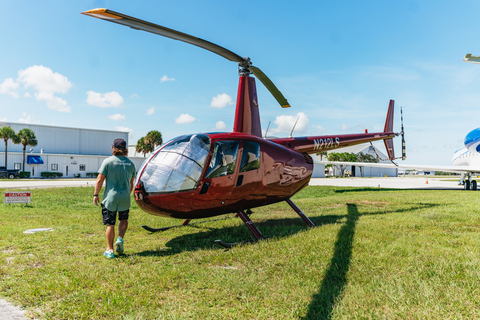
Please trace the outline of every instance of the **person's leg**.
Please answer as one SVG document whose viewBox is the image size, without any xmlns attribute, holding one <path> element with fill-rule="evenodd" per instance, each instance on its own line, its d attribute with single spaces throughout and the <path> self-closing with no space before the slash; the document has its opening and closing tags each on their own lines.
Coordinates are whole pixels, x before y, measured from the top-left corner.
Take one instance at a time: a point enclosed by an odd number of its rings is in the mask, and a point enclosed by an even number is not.
<svg viewBox="0 0 480 320">
<path fill-rule="evenodd" d="M 113 244 L 115 237 L 115 225 L 107 225 L 106 228 L 106 235 L 108 250 L 112 250 L 113 252 L 114 248 Z"/>
<path fill-rule="evenodd" d="M 119 236 L 120 238 L 124 238 L 124 236 L 128 227 L 128 220 L 121 220 L 119 221 L 118 230 Z"/>
<path fill-rule="evenodd" d="M 113 258 L 114 256 L 114 244 L 113 244 L 115 237 L 115 228 L 116 216 L 116 212 L 109 211 L 102 203 L 102 211 L 103 223 L 106 227 L 106 231 L 107 249 L 104 254 L 105 255 L 109 258 Z"/>
</svg>

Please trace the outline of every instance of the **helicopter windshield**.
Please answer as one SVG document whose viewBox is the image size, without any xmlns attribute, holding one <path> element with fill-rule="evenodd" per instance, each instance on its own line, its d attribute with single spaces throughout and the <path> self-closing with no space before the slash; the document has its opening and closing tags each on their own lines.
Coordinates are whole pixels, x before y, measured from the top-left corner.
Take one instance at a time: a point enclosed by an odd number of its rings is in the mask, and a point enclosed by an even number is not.
<svg viewBox="0 0 480 320">
<path fill-rule="evenodd" d="M 166 193 L 183 191 L 195 189 L 200 178 L 210 149 L 210 140 L 208 136 L 204 134 L 195 134 L 184 136 L 165 145 L 145 166 L 145 168 L 139 180 L 143 185 L 147 193 Z"/>
</svg>

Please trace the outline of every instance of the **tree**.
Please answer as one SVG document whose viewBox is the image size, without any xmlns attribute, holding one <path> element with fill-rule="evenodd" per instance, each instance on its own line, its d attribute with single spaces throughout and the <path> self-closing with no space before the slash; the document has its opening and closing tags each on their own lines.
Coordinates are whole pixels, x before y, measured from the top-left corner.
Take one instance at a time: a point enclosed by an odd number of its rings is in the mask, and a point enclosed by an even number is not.
<svg viewBox="0 0 480 320">
<path fill-rule="evenodd" d="M 34 146 L 36 146 L 38 142 L 36 139 L 35 133 L 31 130 L 27 128 L 25 128 L 20 130 L 13 141 L 17 144 L 20 143 L 23 145 L 23 167 L 22 171 L 25 171 L 25 159 L 26 149 L 27 145 Z"/>
<path fill-rule="evenodd" d="M 344 152 L 342 153 L 330 152 L 327 157 L 328 161 L 334 161 L 351 162 L 355 162 L 357 158 L 355 154 L 354 153 L 350 153 Z M 341 175 L 342 177 L 347 166 L 345 165 L 339 165 L 341 171 Z M 334 170 L 335 170 L 335 166 L 333 166 Z M 335 175 L 335 171 L 334 172 Z"/>
<path fill-rule="evenodd" d="M 159 131 L 153 130 L 149 132 L 148 132 L 146 136 L 144 138 L 144 143 L 148 150 L 151 152 L 156 149 L 156 147 L 160 146 L 163 142 L 162 138 L 162 134 Z"/>
<path fill-rule="evenodd" d="M 321 157 L 320 161 L 323 161 L 323 156 L 327 156 L 328 154 L 328 152 L 326 151 L 320 151 L 322 152 L 317 152 L 316 155 L 319 155 Z"/>
<path fill-rule="evenodd" d="M 145 158 L 146 154 L 154 150 L 150 150 L 148 146 L 145 145 L 145 137 L 141 137 L 137 142 L 136 147 L 136 151 L 139 153 L 143 153 L 143 154 Z"/>
<path fill-rule="evenodd" d="M 5 169 L 7 169 L 7 160 L 8 144 L 8 140 L 11 139 L 13 140 L 16 137 L 15 132 L 11 127 L 5 126 L 1 128 L 0 129 L 0 138 L 4 138 L 3 139 L 5 143 Z"/>
<path fill-rule="evenodd" d="M 375 157 L 369 154 L 368 154 L 361 152 L 357 154 L 357 158 L 356 160 L 357 162 L 372 163 L 377 163 L 379 162 L 378 158 Z M 363 167 L 361 166 L 359 166 L 361 176 L 363 177 Z"/>
</svg>

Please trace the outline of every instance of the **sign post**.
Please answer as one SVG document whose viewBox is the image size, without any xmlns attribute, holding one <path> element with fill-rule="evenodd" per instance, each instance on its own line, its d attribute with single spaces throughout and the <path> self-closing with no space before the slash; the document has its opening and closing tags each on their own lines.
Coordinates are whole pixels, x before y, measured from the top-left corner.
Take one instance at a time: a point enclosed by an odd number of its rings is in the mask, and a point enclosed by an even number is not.
<svg viewBox="0 0 480 320">
<path fill-rule="evenodd" d="M 31 192 L 5 192 L 5 204 L 16 203 L 25 203 L 25 207 L 29 203 L 31 203 Z"/>
</svg>

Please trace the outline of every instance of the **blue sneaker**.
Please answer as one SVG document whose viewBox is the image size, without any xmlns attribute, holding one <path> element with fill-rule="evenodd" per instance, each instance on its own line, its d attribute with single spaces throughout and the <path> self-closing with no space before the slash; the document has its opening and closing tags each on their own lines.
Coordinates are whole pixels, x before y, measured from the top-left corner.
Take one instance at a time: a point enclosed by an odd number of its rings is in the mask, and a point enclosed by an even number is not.
<svg viewBox="0 0 480 320">
<path fill-rule="evenodd" d="M 121 238 L 119 237 L 115 243 L 115 248 L 117 253 L 119 254 L 123 254 L 124 250 L 124 247 L 123 238 Z"/>
<path fill-rule="evenodd" d="M 104 253 L 104 254 L 106 257 L 107 258 L 114 258 L 115 256 L 113 250 L 109 250 L 107 249 Z"/>
</svg>

